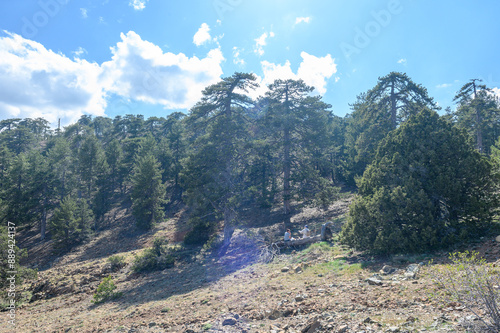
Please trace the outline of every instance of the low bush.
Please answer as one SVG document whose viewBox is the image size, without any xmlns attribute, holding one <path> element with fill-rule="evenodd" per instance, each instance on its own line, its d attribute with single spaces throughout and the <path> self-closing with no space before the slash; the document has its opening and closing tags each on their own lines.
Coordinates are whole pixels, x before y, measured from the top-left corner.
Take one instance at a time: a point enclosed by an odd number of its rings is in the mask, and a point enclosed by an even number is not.
<svg viewBox="0 0 500 333">
<path fill-rule="evenodd" d="M 164 239 L 158 238 L 153 241 L 153 247 L 147 249 L 140 255 L 135 258 L 132 265 L 132 270 L 135 272 L 147 272 L 151 271 L 160 270 L 173 267 L 175 263 L 175 257 L 171 252 L 166 245 L 167 243 Z"/>
<path fill-rule="evenodd" d="M 431 276 L 437 287 L 437 291 L 433 296 L 445 305 L 455 302 L 464 306 L 478 318 L 483 330 L 494 332 L 500 332 L 500 292 L 499 288 L 500 284 L 500 274 L 499 269 L 488 263 L 483 259 L 478 257 L 478 253 L 466 251 L 462 253 L 454 253 L 450 254 L 451 264 L 436 267 L 435 269 L 431 270 Z"/>
<path fill-rule="evenodd" d="M 109 277 L 104 278 L 102 282 L 99 285 L 97 289 L 95 295 L 94 293 L 92 302 L 96 304 L 102 303 L 108 300 L 115 299 L 123 295 L 122 294 L 121 292 L 115 292 L 116 288 L 117 288 L 112 279 L 111 276 L 107 276 Z"/>
<path fill-rule="evenodd" d="M 125 266 L 126 266 L 125 257 L 120 255 L 115 255 L 108 258 L 108 262 L 110 263 L 112 272 L 113 271 L 116 271 L 120 269 Z"/>
</svg>

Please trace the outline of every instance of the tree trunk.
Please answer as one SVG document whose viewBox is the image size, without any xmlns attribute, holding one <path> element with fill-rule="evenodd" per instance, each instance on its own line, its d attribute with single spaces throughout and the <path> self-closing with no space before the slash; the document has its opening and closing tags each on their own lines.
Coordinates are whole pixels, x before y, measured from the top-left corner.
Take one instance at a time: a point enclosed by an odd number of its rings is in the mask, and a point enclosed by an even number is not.
<svg viewBox="0 0 500 333">
<path fill-rule="evenodd" d="M 235 227 L 235 212 L 230 207 L 226 206 L 224 209 L 224 235 L 223 244 L 219 253 L 220 256 L 223 256 L 226 252 L 229 247 L 232 235 L 234 233 Z"/>
<path fill-rule="evenodd" d="M 476 106 L 476 132 L 477 148 L 480 153 L 484 152 L 483 151 L 483 140 L 481 124 L 481 117 L 479 109 L 479 106 Z"/>
<path fill-rule="evenodd" d="M 391 105 L 391 121 L 393 128 L 396 128 L 397 124 L 397 112 L 396 99 L 394 82 L 392 82 L 391 85 L 391 93 L 390 97 Z"/>
<path fill-rule="evenodd" d="M 284 161 L 283 170 L 284 176 L 283 180 L 284 184 L 283 198 L 284 204 L 284 225 L 285 231 L 290 224 L 290 219 L 291 207 L 290 198 L 291 194 L 290 185 L 291 163 L 290 156 L 290 131 L 288 121 L 289 112 L 288 107 L 289 107 L 288 94 L 288 85 L 285 92 L 285 99 L 284 106 L 286 114 L 285 116 L 284 131 Z"/>
<path fill-rule="evenodd" d="M 47 215 L 47 211 L 45 206 L 42 213 L 41 224 L 40 228 L 41 238 L 40 236 L 41 241 L 44 241 L 45 239 L 46 227 Z"/>
</svg>

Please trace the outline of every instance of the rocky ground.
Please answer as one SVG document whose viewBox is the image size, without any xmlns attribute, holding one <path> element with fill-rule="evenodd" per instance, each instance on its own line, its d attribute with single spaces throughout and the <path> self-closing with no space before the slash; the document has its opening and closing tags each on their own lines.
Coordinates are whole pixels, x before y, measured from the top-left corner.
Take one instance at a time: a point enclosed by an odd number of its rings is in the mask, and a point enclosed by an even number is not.
<svg viewBox="0 0 500 333">
<path fill-rule="evenodd" d="M 58 259 L 36 258 L 32 254 L 26 263 L 31 266 L 44 262 L 37 281 L 30 281 L 23 286 L 25 303 L 18 308 L 16 328 L 17 332 L 301 332 L 465 332 L 466 323 L 476 320 L 460 303 L 442 304 L 430 297 L 435 287 L 427 274 L 448 259 L 445 252 L 415 256 L 372 257 L 352 251 L 333 242 L 329 244 L 319 243 L 306 247 L 274 250 L 268 246 L 270 239 L 281 237 L 282 231 L 275 225 L 239 229 L 235 233 L 227 253 L 221 257 L 206 251 L 185 251 L 172 269 L 146 274 L 133 273 L 129 268 L 134 256 L 150 245 L 153 238 L 160 236 L 174 240 L 182 230 L 174 232 L 172 225 L 182 218 L 180 213 L 147 234 L 135 235 L 132 230 L 111 228 L 92 242 Z M 341 222 L 349 200 L 342 200 L 325 212 L 309 208 L 300 209 L 292 221 L 296 231 L 306 222 L 315 231 L 326 219 Z M 91 303 L 99 282 L 111 275 L 122 297 L 98 305 Z M 493 236 L 467 248 L 477 251 L 490 262 L 497 262 L 500 248 Z M 113 254 L 124 255 L 127 265 L 118 269 L 113 269 L 107 258 Z"/>
</svg>

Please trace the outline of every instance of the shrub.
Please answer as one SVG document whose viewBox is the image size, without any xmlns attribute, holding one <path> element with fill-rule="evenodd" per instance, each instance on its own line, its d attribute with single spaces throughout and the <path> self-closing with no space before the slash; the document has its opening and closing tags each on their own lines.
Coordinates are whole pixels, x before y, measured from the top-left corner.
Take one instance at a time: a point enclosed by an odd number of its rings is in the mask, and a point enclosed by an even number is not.
<svg viewBox="0 0 500 333">
<path fill-rule="evenodd" d="M 111 276 L 107 276 L 109 277 L 104 278 L 102 282 L 99 285 L 97 289 L 95 294 L 94 294 L 92 302 L 96 304 L 102 303 L 108 300 L 117 298 L 123 295 L 122 294 L 121 292 L 115 292 L 116 287 L 117 288 L 112 279 Z"/>
<path fill-rule="evenodd" d="M 120 255 L 115 255 L 108 258 L 108 262 L 110 263 L 112 272 L 113 271 L 116 271 L 120 269 L 125 266 L 126 266 L 125 257 Z"/>
<path fill-rule="evenodd" d="M 435 269 L 431 273 L 432 278 L 441 292 L 432 295 L 444 304 L 448 304 L 451 302 L 457 302 L 463 305 L 477 317 L 487 330 L 494 332 L 500 332 L 500 292 L 499 287 L 500 285 L 499 270 L 478 257 L 478 253 L 474 252 L 470 253 L 468 251 L 461 253 L 454 253 L 450 254 L 451 264 L 445 265 Z"/>
<path fill-rule="evenodd" d="M 135 258 L 131 269 L 135 272 L 147 272 L 157 270 L 161 270 L 173 267 L 175 263 L 175 257 L 171 252 L 166 246 L 166 241 L 160 238 L 156 238 L 153 243 L 153 247 L 147 249 L 140 255 Z"/>
<path fill-rule="evenodd" d="M 197 223 L 192 230 L 187 233 L 184 239 L 184 244 L 189 245 L 200 245 L 204 244 L 209 241 L 213 228 L 210 224 L 206 223 Z"/>
</svg>

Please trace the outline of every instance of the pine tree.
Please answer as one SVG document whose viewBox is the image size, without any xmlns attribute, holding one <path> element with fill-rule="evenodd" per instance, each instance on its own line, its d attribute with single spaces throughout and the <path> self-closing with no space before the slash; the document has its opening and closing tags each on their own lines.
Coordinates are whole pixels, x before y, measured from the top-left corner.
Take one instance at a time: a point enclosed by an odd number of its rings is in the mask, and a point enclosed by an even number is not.
<svg viewBox="0 0 500 333">
<path fill-rule="evenodd" d="M 75 200 L 68 196 L 63 199 L 58 208 L 56 208 L 50 222 L 50 227 L 53 238 L 56 243 L 56 247 L 62 249 L 67 249 L 88 239 L 90 235 L 90 227 L 93 222 L 93 215 L 86 202 L 86 200 L 82 199 Z"/>
<path fill-rule="evenodd" d="M 90 136 L 87 136 L 83 141 L 78 153 L 78 169 L 82 185 L 86 191 L 86 198 L 90 199 L 95 189 L 95 184 L 99 176 L 106 173 L 108 167 L 103 149 L 101 144 L 94 135 Z"/>
<path fill-rule="evenodd" d="M 308 86 L 301 80 L 277 80 L 269 86 L 266 97 L 269 102 L 269 106 L 266 110 L 264 118 L 264 125 L 268 128 L 269 138 L 274 150 L 278 152 L 278 158 L 282 176 L 283 187 L 282 192 L 285 229 L 290 222 L 291 202 L 294 196 L 302 190 L 301 200 L 307 198 L 307 192 L 311 189 L 317 190 L 317 185 L 325 183 L 319 181 L 319 169 L 311 163 L 314 150 L 325 148 L 326 125 L 328 121 L 328 114 L 326 110 L 329 105 L 321 101 L 321 96 L 308 96 L 315 89 Z"/>
<path fill-rule="evenodd" d="M 428 94 L 426 89 L 420 85 L 415 83 L 404 73 L 392 72 L 387 75 L 379 78 L 376 86 L 365 93 L 359 95 L 357 100 L 352 106 L 353 112 L 348 118 L 348 122 L 346 130 L 346 146 L 348 161 L 348 174 L 346 175 L 350 182 L 363 173 L 366 167 L 373 160 L 378 144 L 390 131 L 395 129 L 411 116 L 416 114 L 423 106 L 437 111 L 439 108 Z"/>
<path fill-rule="evenodd" d="M 132 205 L 132 210 L 138 227 L 144 229 L 149 229 L 163 218 L 164 214 L 163 206 L 166 202 L 165 198 L 166 192 L 165 186 L 162 182 L 161 175 L 160 164 L 151 151 L 141 155 L 137 155 L 133 172 L 131 179 L 132 187 L 131 191 Z"/>
<path fill-rule="evenodd" d="M 473 136 L 478 151 L 482 153 L 489 154 L 491 146 L 494 144 L 500 133 L 500 109 L 499 104 L 492 92 L 492 90 L 484 85 L 476 83 L 483 81 L 478 79 L 472 79 L 459 90 L 453 100 L 459 104 L 453 115 L 456 120 L 457 126 L 464 129 Z"/>
<path fill-rule="evenodd" d="M 224 219 L 224 240 L 223 251 L 227 246 L 235 228 L 237 208 L 242 190 L 242 174 L 245 163 L 245 144 L 248 140 L 247 121 L 244 110 L 253 105 L 253 101 L 243 93 L 256 87 L 254 74 L 236 73 L 232 76 L 225 78 L 220 82 L 206 88 L 203 92 L 203 98 L 191 111 L 188 121 L 190 125 L 195 148 L 187 161 L 183 179 L 189 202 L 203 208 L 209 208 Z M 201 213 L 202 209 L 197 212 L 205 215 L 210 212 Z"/>
<path fill-rule="evenodd" d="M 348 220 L 341 233 L 341 240 L 352 247 L 383 253 L 410 252 L 420 252 L 445 246 L 478 234 L 491 219 L 497 202 L 496 187 L 491 176 L 492 167 L 488 160 L 468 145 L 466 137 L 450 123 L 440 118 L 434 111 L 423 109 L 420 113 L 412 117 L 381 141 L 373 162 L 367 169 L 359 182 L 359 195 L 351 206 Z"/>
</svg>

